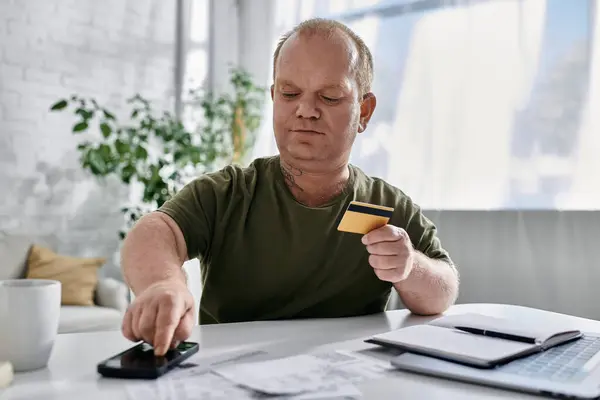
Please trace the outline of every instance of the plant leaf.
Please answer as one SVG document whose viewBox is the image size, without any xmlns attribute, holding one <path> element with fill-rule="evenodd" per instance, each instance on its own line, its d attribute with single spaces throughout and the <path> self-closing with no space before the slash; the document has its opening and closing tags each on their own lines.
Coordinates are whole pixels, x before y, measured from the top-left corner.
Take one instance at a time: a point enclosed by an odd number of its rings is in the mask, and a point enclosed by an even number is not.
<svg viewBox="0 0 600 400">
<path fill-rule="evenodd" d="M 106 165 L 105 161 L 102 156 L 98 150 L 94 150 L 89 152 L 89 160 L 91 171 L 96 175 L 105 175 L 106 171 Z"/>
<path fill-rule="evenodd" d="M 77 123 L 72 129 L 74 133 L 77 132 L 81 132 L 86 130 L 87 128 L 88 130 L 88 123 L 85 121 L 84 121 Z"/>
<path fill-rule="evenodd" d="M 115 147 L 119 155 L 123 156 L 124 155 L 130 151 L 130 145 L 124 142 L 120 139 L 119 139 L 115 141 Z"/>
<path fill-rule="evenodd" d="M 88 120 L 92 118 L 93 116 L 93 111 L 87 110 L 83 108 L 78 108 L 75 112 L 75 114 L 80 115 L 83 120 Z"/>
<path fill-rule="evenodd" d="M 127 184 L 129 184 L 131 180 L 132 177 L 136 174 L 136 170 L 134 166 L 130 164 L 128 164 L 122 169 L 121 176 L 123 182 Z"/>
<path fill-rule="evenodd" d="M 103 110 L 104 115 L 106 119 L 112 120 L 116 120 L 115 116 L 113 114 L 106 110 Z"/>
<path fill-rule="evenodd" d="M 110 126 L 105 122 L 104 122 L 100 124 L 100 129 L 104 138 L 108 138 L 111 134 L 112 130 Z"/>
<path fill-rule="evenodd" d="M 67 107 L 68 103 L 67 100 L 63 99 L 62 99 L 52 105 L 50 109 L 51 111 L 55 111 L 62 110 Z"/>
<path fill-rule="evenodd" d="M 143 147 L 140 146 L 136 148 L 136 150 L 135 154 L 137 158 L 142 160 L 146 160 L 148 156 L 148 154 L 147 150 Z"/>
</svg>

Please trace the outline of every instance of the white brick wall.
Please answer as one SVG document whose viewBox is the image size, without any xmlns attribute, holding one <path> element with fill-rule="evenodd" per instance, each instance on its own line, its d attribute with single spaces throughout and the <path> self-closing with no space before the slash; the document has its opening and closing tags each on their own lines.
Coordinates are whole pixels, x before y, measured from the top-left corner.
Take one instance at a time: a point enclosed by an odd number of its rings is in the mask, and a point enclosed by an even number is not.
<svg viewBox="0 0 600 400">
<path fill-rule="evenodd" d="M 117 232 L 121 225 L 120 202 L 127 198 L 127 191 L 117 183 L 98 184 L 78 166 L 77 141 L 70 131 L 74 120 L 69 114 L 49 113 L 49 106 L 59 98 L 74 93 L 85 96 L 93 96 L 117 112 L 126 98 L 138 92 L 147 97 L 159 101 L 166 107 L 171 107 L 174 60 L 175 0 L 0 0 L 0 231 L 29 234 L 67 254 L 83 256 L 106 256 L 111 262 L 118 245 Z M 110 264 L 105 272 L 115 277 L 119 271 Z"/>
</svg>

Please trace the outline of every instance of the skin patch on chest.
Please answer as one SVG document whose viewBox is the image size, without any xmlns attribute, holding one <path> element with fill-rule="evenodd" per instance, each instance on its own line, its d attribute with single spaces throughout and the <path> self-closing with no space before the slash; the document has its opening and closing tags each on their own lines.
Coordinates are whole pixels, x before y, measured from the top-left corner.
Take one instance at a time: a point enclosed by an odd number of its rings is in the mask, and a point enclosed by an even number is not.
<svg viewBox="0 0 600 400">
<path fill-rule="evenodd" d="M 375 205 L 356 201 L 352 201 L 347 208 L 337 228 L 340 231 L 361 234 L 366 234 L 371 231 L 387 224 L 393 214 L 394 209 L 390 207 Z"/>
</svg>

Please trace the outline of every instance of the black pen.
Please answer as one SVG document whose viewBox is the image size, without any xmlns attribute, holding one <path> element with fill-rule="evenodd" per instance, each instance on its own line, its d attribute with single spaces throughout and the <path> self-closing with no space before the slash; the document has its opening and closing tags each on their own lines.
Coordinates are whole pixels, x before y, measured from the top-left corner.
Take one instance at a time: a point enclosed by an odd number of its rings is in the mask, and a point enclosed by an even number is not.
<svg viewBox="0 0 600 400">
<path fill-rule="evenodd" d="M 487 330 L 468 327 L 460 326 L 456 326 L 455 329 L 461 330 L 469 333 L 498 338 L 526 343 L 535 344 L 537 339 L 528 337 L 505 333 Z"/>
</svg>

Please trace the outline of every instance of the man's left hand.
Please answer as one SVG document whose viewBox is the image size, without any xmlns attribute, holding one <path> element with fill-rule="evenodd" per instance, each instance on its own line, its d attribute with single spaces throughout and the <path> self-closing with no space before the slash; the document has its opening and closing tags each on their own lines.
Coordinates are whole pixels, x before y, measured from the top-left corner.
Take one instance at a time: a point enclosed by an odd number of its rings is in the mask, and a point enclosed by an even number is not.
<svg viewBox="0 0 600 400">
<path fill-rule="evenodd" d="M 370 264 L 373 268 L 375 273 L 380 280 L 391 282 L 393 284 L 405 280 L 409 275 L 412 269 L 415 255 L 415 251 L 408 234 L 404 229 L 391 225 L 386 225 L 370 232 L 363 236 L 362 243 L 366 245 L 367 250 L 370 254 L 369 259 Z"/>
</svg>

